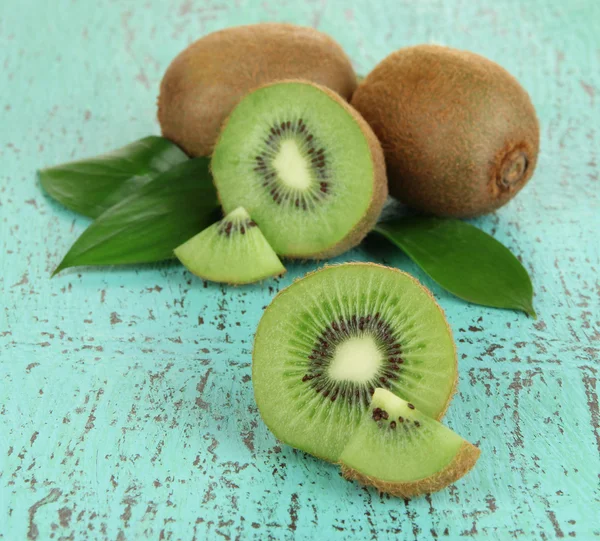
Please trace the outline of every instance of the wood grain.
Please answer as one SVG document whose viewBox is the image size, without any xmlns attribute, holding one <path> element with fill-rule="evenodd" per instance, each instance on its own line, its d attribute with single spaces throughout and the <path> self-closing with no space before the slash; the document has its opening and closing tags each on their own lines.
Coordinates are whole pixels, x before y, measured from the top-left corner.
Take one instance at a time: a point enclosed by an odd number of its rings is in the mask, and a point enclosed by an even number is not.
<svg viewBox="0 0 600 541">
<path fill-rule="evenodd" d="M 0 405 L 0 540 L 86 539 L 380 539 L 589 539 L 600 535 L 600 441 L 598 391 L 600 331 L 599 233 L 600 5 L 593 0 L 469 1 L 274 0 L 74 1 L 3 0 L 0 10 Z M 474 222 L 510 247 L 533 274 L 537 322 L 521 314 L 465 304 L 441 290 L 404 256 L 373 239 L 335 261 L 372 260 L 406 269 L 430 287 L 446 311 L 458 342 L 460 369 L 459 391 L 445 420 L 452 428 L 483 449 L 476 469 L 449 490 L 408 502 L 382 496 L 342 480 L 337 469 L 278 443 L 259 420 L 252 394 L 249 363 L 253 334 L 263 310 L 275 292 L 317 265 L 289 264 L 286 277 L 252 287 L 232 288 L 198 282 L 176 264 L 70 271 L 50 280 L 50 272 L 88 222 L 44 197 L 35 178 L 36 168 L 103 152 L 159 130 L 155 118 L 159 80 L 171 59 L 192 40 L 221 27 L 265 20 L 291 21 L 316 27 L 333 35 L 349 53 L 358 72 L 365 73 L 393 49 L 413 43 L 434 42 L 472 50 L 501 63 L 525 85 L 537 109 L 542 126 L 542 150 L 535 177 L 516 199 L 496 213 Z"/>
</svg>

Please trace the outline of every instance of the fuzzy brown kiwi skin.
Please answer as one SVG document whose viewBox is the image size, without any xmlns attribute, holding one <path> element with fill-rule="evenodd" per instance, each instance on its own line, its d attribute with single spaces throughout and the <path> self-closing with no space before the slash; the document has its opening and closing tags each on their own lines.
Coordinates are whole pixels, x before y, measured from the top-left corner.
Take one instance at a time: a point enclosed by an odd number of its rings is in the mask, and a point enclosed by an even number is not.
<svg viewBox="0 0 600 541">
<path fill-rule="evenodd" d="M 465 441 L 460 448 L 454 459 L 446 468 L 429 477 L 416 481 L 403 483 L 395 482 L 388 482 L 365 475 L 343 464 L 340 464 L 343 476 L 348 480 L 355 480 L 366 486 L 373 486 L 381 493 L 387 493 L 391 495 L 408 499 L 413 497 L 438 491 L 457 481 L 472 469 L 480 456 L 479 448 Z"/>
<path fill-rule="evenodd" d="M 441 313 L 449 333 L 452 338 L 452 332 L 444 313 L 443 309 L 439 305 L 429 290 L 424 286 L 415 278 L 409 274 L 394 268 L 374 263 L 358 262 L 351 262 L 334 265 L 325 265 L 321 268 L 308 273 L 293 282 L 302 280 L 315 273 L 325 268 L 329 268 L 339 266 L 364 266 L 372 268 L 378 267 L 388 269 L 408 277 L 417 285 L 425 291 L 436 304 Z M 456 391 L 458 379 L 458 367 L 456 346 L 453 339 L 452 340 L 454 351 L 454 359 L 455 377 L 452 385 L 452 389 L 448 396 L 446 403 L 435 420 L 439 421 L 443 418 Z M 292 285 L 289 286 L 278 292 L 276 296 L 270 301 L 272 302 Z M 317 455 L 312 455 L 325 461 L 329 461 L 327 458 Z M 255 337 L 254 344 L 256 343 L 256 338 L 260 331 L 260 322 Z M 254 359 L 255 355 L 254 345 L 253 348 L 252 359 Z M 274 435 L 279 438 L 278 434 L 273 431 Z M 254 378 L 254 362 L 252 368 Z"/>
<path fill-rule="evenodd" d="M 390 194 L 406 204 L 430 214 L 452 217 L 472 217 L 491 212 L 511 200 L 532 176 L 536 165 L 539 148 L 539 124 L 529 96 L 514 77 L 496 63 L 473 53 L 434 45 L 422 45 L 398 50 L 387 57 L 369 74 L 354 93 L 351 103 L 363 115 L 381 141 L 386 159 Z"/>
<path fill-rule="evenodd" d="M 345 99 L 349 100 L 357 85 L 356 77 L 350 61 L 338 43 L 325 34 L 312 28 L 280 23 L 263 23 L 230 28 L 209 34 L 190 45 L 173 60 L 162 79 L 158 101 L 158 117 L 163 135 L 178 144 L 191 156 L 210 156 L 222 123 L 242 96 L 257 87 L 280 79 L 301 78 L 321 84 L 340 94 Z"/>
<path fill-rule="evenodd" d="M 292 253 L 285 254 L 286 259 L 299 259 L 303 260 L 312 259 L 327 259 L 341 254 L 358 245 L 374 227 L 380 215 L 388 194 L 388 186 L 384 154 L 378 139 L 369 125 L 353 107 L 336 93 L 328 88 L 306 80 L 288 79 L 263 85 L 255 90 L 273 85 L 289 83 L 306 84 L 318 88 L 325 93 L 336 103 L 352 116 L 359 126 L 368 143 L 373 169 L 373 189 L 370 202 L 363 216 L 354 226 L 341 241 L 327 249 L 310 255 L 302 254 L 296 255 Z M 229 121 L 230 115 L 223 121 L 220 133 L 224 131 Z M 220 193 L 216 194 L 221 202 Z"/>
</svg>

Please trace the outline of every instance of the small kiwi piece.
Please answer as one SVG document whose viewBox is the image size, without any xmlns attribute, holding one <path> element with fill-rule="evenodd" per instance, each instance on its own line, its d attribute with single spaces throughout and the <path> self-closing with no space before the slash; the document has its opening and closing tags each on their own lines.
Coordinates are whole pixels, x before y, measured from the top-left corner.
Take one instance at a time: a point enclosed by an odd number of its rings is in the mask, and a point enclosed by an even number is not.
<svg viewBox="0 0 600 541">
<path fill-rule="evenodd" d="M 433 45 L 421 45 L 402 49 L 391 54 L 374 68 L 354 93 L 351 103 L 367 120 L 380 140 L 385 153 L 390 194 L 405 203 L 419 210 L 439 216 L 458 217 L 471 217 L 491 212 L 503 205 L 516 195 L 531 177 L 536 165 L 539 147 L 539 126 L 534 108 L 528 95 L 516 79 L 496 63 L 474 53 Z"/>
<path fill-rule="evenodd" d="M 357 245 L 375 224 L 387 196 L 387 184 L 383 154 L 379 143 L 366 123 L 350 105 L 329 89 L 304 81 L 285 81 L 266 85 L 246 95 L 234 109 L 221 132 L 211 160 L 211 169 L 221 203 L 226 212 L 243 205 L 259 224 L 267 240 L 278 254 L 291 258 L 323 258 L 335 256 Z"/>
<path fill-rule="evenodd" d="M 256 224 L 244 208 L 240 207 L 231 212 L 220 221 L 205 229 L 175 249 L 175 255 L 193 274 L 208 280 L 233 284 L 245 284 L 259 281 L 269 277 L 283 274 L 286 270 Z"/>
<path fill-rule="evenodd" d="M 158 104 L 158 117 L 163 135 L 177 143 L 191 156 L 210 156 L 222 123 L 242 96 L 253 89 L 273 81 L 287 79 L 306 79 L 328 87 L 348 101 L 356 87 L 357 81 L 350 61 L 339 44 L 326 34 L 312 28 L 280 23 L 263 23 L 229 28 L 209 34 L 190 45 L 174 59 L 162 79 Z"/>
<path fill-rule="evenodd" d="M 417 405 L 421 410 L 437 420 L 443 416 L 454 392 L 457 376 L 456 352 L 451 332 L 441 309 L 427 290 L 409 275 L 398 270 L 371 263 L 348 263 L 323 268 L 300 279 L 278 294 L 264 312 L 256 333 L 253 352 L 252 377 L 255 399 L 264 422 L 278 439 L 287 444 L 329 461 L 337 462 L 348 440 L 352 437 L 371 401 L 371 395 L 377 387 L 385 388 Z"/>
<path fill-rule="evenodd" d="M 438 491 L 461 478 L 474 466 L 480 455 L 480 450 L 437 421 L 419 411 L 413 404 L 402 399 L 385 389 L 379 388 L 374 392 L 369 410 L 364 415 L 358 427 L 344 449 L 339 459 L 344 477 L 357 480 L 363 484 L 376 487 L 379 491 L 406 498 Z"/>
</svg>

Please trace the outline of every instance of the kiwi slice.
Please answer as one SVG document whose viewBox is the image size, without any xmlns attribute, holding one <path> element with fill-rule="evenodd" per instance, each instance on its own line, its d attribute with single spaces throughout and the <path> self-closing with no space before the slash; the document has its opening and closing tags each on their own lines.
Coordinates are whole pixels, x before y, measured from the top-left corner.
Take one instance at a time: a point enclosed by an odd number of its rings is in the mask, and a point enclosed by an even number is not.
<svg viewBox="0 0 600 541">
<path fill-rule="evenodd" d="M 402 399 L 385 389 L 379 388 L 374 392 L 369 410 L 365 413 L 358 427 L 339 458 L 343 475 L 348 479 L 354 479 L 366 485 L 374 486 L 381 491 L 405 498 L 438 491 L 461 478 L 473 467 L 480 455 L 480 450 L 437 421 L 419 411 L 413 404 Z"/>
<path fill-rule="evenodd" d="M 337 255 L 358 244 L 376 222 L 387 195 L 387 183 L 381 146 L 364 120 L 339 96 L 326 88 L 302 81 L 287 81 L 264 86 L 245 96 L 233 111 L 220 135 L 212 158 L 211 167 L 220 200 L 226 212 L 243 205 L 259 224 L 266 238 L 277 253 L 286 257 L 307 258 L 322 258 Z"/>
<path fill-rule="evenodd" d="M 499 65 L 474 53 L 433 45 L 419 45 L 398 50 L 379 63 L 360 85 L 352 97 L 352 104 L 370 124 L 385 149 L 390 195 L 415 208 L 438 216 L 470 217 L 490 212 L 505 204 L 519 192 L 531 177 L 536 165 L 539 148 L 539 125 L 534 108 L 527 93 L 515 78 Z"/>
<path fill-rule="evenodd" d="M 280 23 L 263 23 L 228 28 L 206 35 L 189 46 L 174 59 L 162 79 L 158 104 L 158 117 L 163 135 L 177 143 L 190 155 L 210 156 L 223 122 L 238 101 L 251 90 L 268 83 L 286 79 L 302 79 L 315 82 L 331 89 L 346 99 L 350 98 L 357 85 L 356 77 L 351 62 L 339 44 L 326 34 L 312 28 Z"/>
<path fill-rule="evenodd" d="M 285 273 L 285 269 L 275 253 L 264 237 L 257 225 L 244 208 L 240 207 L 231 212 L 220 221 L 202 231 L 175 249 L 175 255 L 193 274 L 208 280 L 233 284 L 243 284 L 255 282 L 269 277 Z"/>
<path fill-rule="evenodd" d="M 398 270 L 370 263 L 349 263 L 325 268 L 306 276 L 278 294 L 266 310 L 258 326 L 254 344 L 252 374 L 255 398 L 264 422 L 279 439 L 290 445 L 332 462 L 337 461 L 349 438 L 353 435 L 370 403 L 372 394 L 377 387 L 385 388 L 418 406 L 421 411 L 434 418 L 442 418 L 454 391 L 457 375 L 456 353 L 451 333 L 442 311 L 428 291 L 409 275 Z"/>
</svg>

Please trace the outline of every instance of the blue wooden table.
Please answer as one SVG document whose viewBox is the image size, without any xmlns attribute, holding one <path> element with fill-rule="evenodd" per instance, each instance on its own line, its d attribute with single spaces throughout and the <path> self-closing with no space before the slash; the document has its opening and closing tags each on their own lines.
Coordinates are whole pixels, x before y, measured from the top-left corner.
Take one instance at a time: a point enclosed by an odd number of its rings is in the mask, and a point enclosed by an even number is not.
<svg viewBox="0 0 600 541">
<path fill-rule="evenodd" d="M 278 539 L 543 539 L 600 537 L 599 284 L 600 216 L 600 4 L 594 0 L 472 0 L 468 1 L 228 0 L 2 0 L 0 14 L 0 540 Z M 253 334 L 263 310 L 276 292 L 318 265 L 293 263 L 284 278 L 241 289 L 200 282 L 174 263 L 123 268 L 70 270 L 50 280 L 50 273 L 89 221 L 56 205 L 38 189 L 36 168 L 106 151 L 159 130 L 155 119 L 158 84 L 169 61 L 193 39 L 229 25 L 279 19 L 317 27 L 335 37 L 351 56 L 358 72 L 365 73 L 389 52 L 407 44 L 435 42 L 476 51 L 506 66 L 530 92 L 541 121 L 542 151 L 534 179 L 513 202 L 496 213 L 473 222 L 512 248 L 533 276 L 539 318 L 466 304 L 441 290 L 401 253 L 372 240 L 335 261 L 371 260 L 403 268 L 428 285 L 446 311 L 459 347 L 460 384 L 445 422 L 483 450 L 474 472 L 444 492 L 408 502 L 386 497 L 344 481 L 336 468 L 279 444 L 261 422 L 253 399 L 250 372 Z"/>
</svg>

